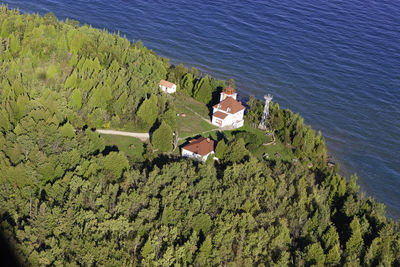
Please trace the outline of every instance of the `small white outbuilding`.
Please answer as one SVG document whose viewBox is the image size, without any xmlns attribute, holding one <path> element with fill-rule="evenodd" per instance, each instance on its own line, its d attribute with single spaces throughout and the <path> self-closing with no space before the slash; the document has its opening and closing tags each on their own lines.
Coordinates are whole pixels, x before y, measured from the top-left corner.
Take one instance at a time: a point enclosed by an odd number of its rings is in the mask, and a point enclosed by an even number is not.
<svg viewBox="0 0 400 267">
<path fill-rule="evenodd" d="M 176 85 L 174 83 L 164 80 L 160 80 L 159 87 L 163 92 L 171 94 L 176 92 Z"/>
</svg>

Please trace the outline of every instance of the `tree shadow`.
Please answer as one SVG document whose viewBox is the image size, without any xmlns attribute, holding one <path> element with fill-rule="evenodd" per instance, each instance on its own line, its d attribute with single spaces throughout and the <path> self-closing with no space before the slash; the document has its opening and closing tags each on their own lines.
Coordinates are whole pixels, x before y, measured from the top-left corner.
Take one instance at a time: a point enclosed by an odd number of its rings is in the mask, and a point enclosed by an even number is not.
<svg viewBox="0 0 400 267">
<path fill-rule="evenodd" d="M 208 110 L 209 108 L 209 117 L 212 117 L 213 111 L 213 106 L 219 103 L 220 101 L 220 95 L 222 91 L 224 88 L 220 86 L 219 85 L 212 93 L 212 99 L 207 105 Z"/>
<path fill-rule="evenodd" d="M 101 152 L 103 156 L 106 156 L 112 152 L 119 152 L 119 150 L 117 146 L 115 145 L 111 145 L 113 146 L 106 146 L 102 152 Z"/>
<path fill-rule="evenodd" d="M 19 258 L 15 253 L 15 250 L 9 242 L 7 238 L 5 237 L 4 233 L 0 232 L 0 257 L 2 262 L 1 263 L 2 266 L 24 266 L 21 262 Z"/>
<path fill-rule="evenodd" d="M 160 154 L 150 163 L 154 166 L 156 166 L 160 169 L 162 169 L 164 165 L 170 164 L 171 163 L 178 162 L 182 161 L 182 157 L 177 155 Z"/>
</svg>

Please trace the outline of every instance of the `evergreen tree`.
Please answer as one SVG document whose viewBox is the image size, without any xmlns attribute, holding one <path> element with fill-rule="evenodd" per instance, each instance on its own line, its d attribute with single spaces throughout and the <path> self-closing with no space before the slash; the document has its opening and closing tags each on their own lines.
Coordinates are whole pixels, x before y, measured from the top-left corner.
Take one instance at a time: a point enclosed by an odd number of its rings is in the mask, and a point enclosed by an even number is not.
<svg viewBox="0 0 400 267">
<path fill-rule="evenodd" d="M 238 163 L 244 160 L 247 155 L 248 157 L 249 153 L 247 149 L 246 149 L 244 140 L 241 138 L 237 139 L 236 139 L 229 143 L 228 147 L 225 152 L 224 155 L 224 161 L 232 163 Z"/>
<path fill-rule="evenodd" d="M 152 141 L 153 146 L 163 152 L 167 152 L 172 150 L 172 140 L 173 136 L 172 131 L 169 125 L 163 121 L 158 129 L 153 133 L 151 143 Z"/>
<path fill-rule="evenodd" d="M 148 99 L 144 100 L 139 109 L 137 113 L 138 118 L 144 123 L 144 127 L 146 128 L 150 128 L 155 122 L 157 118 L 158 113 L 157 100 L 157 96 L 153 95 Z"/>
<path fill-rule="evenodd" d="M 345 251 L 348 256 L 347 257 L 352 261 L 358 258 L 363 248 L 363 239 L 361 233 L 360 225 L 359 220 L 356 216 L 354 218 L 350 224 L 351 234 L 351 235 L 349 239 L 346 243 L 346 249 Z"/>
<path fill-rule="evenodd" d="M 71 95 L 72 105 L 72 107 L 76 110 L 77 110 L 81 109 L 82 105 L 82 95 L 80 89 L 76 88 L 77 89 L 74 89 Z"/>
<path fill-rule="evenodd" d="M 181 84 L 181 88 L 185 91 L 187 95 L 192 96 L 193 92 L 193 75 L 191 73 L 187 73 L 183 78 Z"/>
<path fill-rule="evenodd" d="M 66 123 L 60 128 L 62 135 L 66 137 L 73 138 L 75 136 L 74 129 L 70 123 L 68 122 Z"/>
<path fill-rule="evenodd" d="M 196 83 L 194 95 L 195 99 L 206 104 L 208 104 L 212 99 L 212 90 L 209 78 L 206 74 L 206 76 Z"/>
<path fill-rule="evenodd" d="M 218 142 L 215 150 L 215 154 L 218 159 L 223 159 L 226 151 L 227 149 L 227 147 L 224 140 L 222 138 L 222 140 Z"/>
<path fill-rule="evenodd" d="M 124 170 L 125 170 L 129 167 L 129 163 L 124 153 L 120 152 L 116 153 L 117 152 L 112 152 L 106 156 L 103 161 L 104 166 L 105 170 L 106 170 L 110 171 L 111 175 L 109 179 L 111 181 L 118 181 L 120 178 Z"/>
</svg>

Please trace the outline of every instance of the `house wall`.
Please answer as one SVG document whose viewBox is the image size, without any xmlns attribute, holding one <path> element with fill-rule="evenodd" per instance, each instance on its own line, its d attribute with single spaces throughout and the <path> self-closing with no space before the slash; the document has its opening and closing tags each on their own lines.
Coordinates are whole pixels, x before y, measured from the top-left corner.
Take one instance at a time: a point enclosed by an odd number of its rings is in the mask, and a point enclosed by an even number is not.
<svg viewBox="0 0 400 267">
<path fill-rule="evenodd" d="M 241 111 L 234 114 L 233 113 L 233 118 L 234 122 L 236 120 L 243 120 L 244 112 L 244 110 Z"/>
<path fill-rule="evenodd" d="M 214 116 L 212 116 L 212 124 L 217 126 L 220 127 L 224 127 L 229 125 L 232 124 L 233 120 L 232 122 L 232 114 L 228 114 L 228 116 L 223 119 L 223 120 Z M 222 123 L 217 123 L 220 121 Z"/>
<path fill-rule="evenodd" d="M 171 93 L 169 94 L 174 93 L 176 92 L 176 85 L 172 86 L 174 87 L 168 88 L 167 89 L 167 93 Z"/>
<path fill-rule="evenodd" d="M 244 117 L 244 110 L 241 111 L 234 114 L 228 114 L 228 116 L 223 120 L 213 116 L 212 119 L 212 124 L 218 126 L 218 127 L 233 126 L 236 128 L 242 127 L 244 124 L 243 115 Z M 217 108 L 213 108 L 213 113 L 214 113 L 218 111 L 224 112 Z M 217 123 L 218 121 L 222 121 L 221 124 Z"/>
<path fill-rule="evenodd" d="M 221 127 L 221 126 L 223 122 L 223 120 L 214 116 L 212 118 L 212 124 L 217 126 Z"/>
<path fill-rule="evenodd" d="M 214 151 L 213 151 L 202 157 L 201 155 L 193 153 L 193 152 L 183 149 L 182 150 L 182 157 L 189 158 L 193 158 L 199 160 L 206 161 L 206 159 L 207 159 L 209 155 L 214 154 Z"/>
<path fill-rule="evenodd" d="M 171 87 L 167 87 L 165 86 L 159 85 L 160 89 L 164 92 L 171 94 L 171 93 L 175 93 L 176 91 L 176 85 L 174 85 L 174 86 L 170 88 Z"/>
<path fill-rule="evenodd" d="M 190 151 L 183 149 L 182 150 L 182 156 L 185 157 L 193 157 L 194 155 L 194 153 Z"/>
<path fill-rule="evenodd" d="M 237 97 L 237 93 L 231 94 L 233 95 L 228 95 L 223 92 L 221 92 L 220 98 L 220 102 L 227 98 L 228 96 L 234 98 L 236 101 Z"/>
</svg>

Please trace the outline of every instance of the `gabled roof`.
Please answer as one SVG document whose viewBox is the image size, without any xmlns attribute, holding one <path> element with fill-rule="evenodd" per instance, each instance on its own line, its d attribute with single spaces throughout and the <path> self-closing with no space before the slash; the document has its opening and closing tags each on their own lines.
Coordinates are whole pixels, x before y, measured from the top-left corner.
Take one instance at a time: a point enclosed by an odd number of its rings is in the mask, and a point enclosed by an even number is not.
<svg viewBox="0 0 400 267">
<path fill-rule="evenodd" d="M 223 91 L 225 94 L 231 95 L 236 93 L 235 89 L 230 87 L 226 87 L 228 88 L 224 88 Z"/>
<path fill-rule="evenodd" d="M 214 141 L 208 138 L 200 137 L 199 138 L 190 140 L 188 145 L 184 146 L 183 149 L 187 150 L 194 153 L 204 156 L 214 151 Z"/>
<path fill-rule="evenodd" d="M 158 83 L 162 86 L 164 86 L 168 88 L 172 88 L 175 84 L 171 82 L 164 80 L 160 80 L 160 83 Z"/>
<path fill-rule="evenodd" d="M 215 108 L 220 109 L 227 112 L 231 114 L 234 114 L 246 108 L 238 101 L 230 97 L 227 97 L 227 98 L 220 102 L 220 103 L 213 106 Z"/>
<path fill-rule="evenodd" d="M 224 119 L 228 116 L 228 114 L 218 111 L 216 112 L 212 115 L 223 120 Z"/>
</svg>

